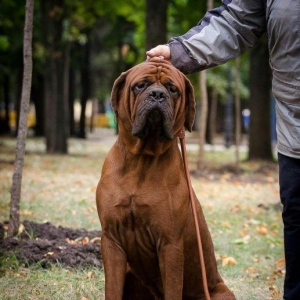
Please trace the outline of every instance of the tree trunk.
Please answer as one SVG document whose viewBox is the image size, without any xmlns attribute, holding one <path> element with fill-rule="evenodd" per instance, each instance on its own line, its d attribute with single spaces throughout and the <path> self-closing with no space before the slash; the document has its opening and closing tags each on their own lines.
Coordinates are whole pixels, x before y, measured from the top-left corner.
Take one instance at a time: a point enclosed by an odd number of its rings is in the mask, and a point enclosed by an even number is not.
<svg viewBox="0 0 300 300">
<path fill-rule="evenodd" d="M 30 96 L 32 79 L 32 42 L 33 20 L 34 0 L 26 0 L 26 11 L 24 33 L 24 64 L 23 79 L 21 101 L 21 106 L 18 131 L 16 153 L 12 183 L 10 207 L 10 216 L 8 234 L 10 237 L 16 234 L 18 231 L 20 220 L 20 205 L 21 189 L 23 166 L 25 150 L 25 142 L 27 134 L 27 124 L 30 100 Z"/>
<path fill-rule="evenodd" d="M 232 73 L 230 64 L 227 64 L 228 69 L 227 88 L 227 93 L 225 105 L 225 112 L 224 110 L 225 116 L 224 120 L 225 140 L 225 147 L 228 148 L 233 144 L 233 140 L 234 140 L 233 136 L 234 126 L 234 117 L 233 106 L 234 104 L 232 90 Z"/>
<path fill-rule="evenodd" d="M 146 0 L 146 48 L 147 50 L 152 48 L 159 44 L 163 44 L 166 42 L 167 30 L 167 11 L 169 0 L 159 0 L 161 1 L 153 0 Z"/>
<path fill-rule="evenodd" d="M 9 109 L 10 97 L 9 93 L 10 87 L 10 79 L 8 75 L 4 74 L 3 77 L 3 87 L 4 91 L 3 91 L 5 110 L 5 116 L 3 122 L 3 127 L 0 131 L 2 132 L 0 133 L 9 133 L 10 131 L 10 124 Z"/>
<path fill-rule="evenodd" d="M 197 169 L 201 169 L 203 167 L 204 157 L 204 151 L 206 132 L 207 125 L 208 105 L 207 89 L 206 84 L 206 70 L 201 72 L 199 76 L 200 86 L 201 97 L 200 102 L 200 114 L 199 135 L 199 153 L 197 165 Z"/>
<path fill-rule="evenodd" d="M 67 154 L 67 148 L 68 127 L 67 123 L 66 108 L 67 107 L 66 102 L 69 99 L 65 99 L 65 91 L 64 86 L 69 82 L 64 82 L 65 60 L 65 46 L 62 41 L 63 23 L 62 12 L 63 14 L 63 0 L 56 0 L 52 1 L 42 1 L 44 16 L 44 27 L 45 31 L 47 55 L 46 56 L 45 83 L 45 123 L 46 145 L 47 153 L 56 153 Z"/>
<path fill-rule="evenodd" d="M 199 155 L 197 164 L 197 168 L 200 169 L 203 167 L 204 157 L 204 151 L 206 132 L 207 127 L 208 109 L 208 97 L 206 81 L 206 70 L 200 72 L 199 78 L 200 86 L 200 91 L 201 95 L 200 102 L 200 114 L 199 135 Z M 214 2 L 213 0 L 207 0 L 207 10 L 211 10 L 213 8 Z"/>
<path fill-rule="evenodd" d="M 63 88 L 63 97 L 64 117 L 65 133 L 67 137 L 66 138 L 70 136 L 70 117 L 69 96 L 69 87 L 70 79 L 69 81 L 70 71 L 70 53 L 71 47 L 70 43 L 68 43 L 65 48 L 64 54 L 63 75 L 63 83 L 64 81 Z"/>
<path fill-rule="evenodd" d="M 86 138 L 86 107 L 89 97 L 91 97 L 91 88 L 90 67 L 90 42 L 88 41 L 84 46 L 83 50 L 84 54 L 83 65 L 82 63 L 81 70 L 81 100 L 80 98 L 81 106 L 80 120 L 79 127 L 79 132 L 78 136 L 81 138 Z"/>
<path fill-rule="evenodd" d="M 213 9 L 214 4 L 214 0 L 207 0 L 207 10 L 209 10 Z"/>
<path fill-rule="evenodd" d="M 214 141 L 216 133 L 217 112 L 218 110 L 218 98 L 217 89 L 215 88 L 213 88 L 211 93 L 211 97 L 209 111 L 208 131 L 208 135 L 207 140 L 209 144 L 214 145 Z"/>
<path fill-rule="evenodd" d="M 69 120 L 70 136 L 75 136 L 75 128 L 74 111 L 75 93 L 75 87 L 76 83 L 75 78 L 75 71 L 72 67 L 70 68 L 69 69 L 69 93 L 68 98 L 69 96 Z"/>
<path fill-rule="evenodd" d="M 23 65 L 18 69 L 16 79 L 18 84 L 17 85 L 17 96 L 16 101 L 14 107 L 14 109 L 16 113 L 15 118 L 16 122 L 16 126 L 14 130 L 14 136 L 16 136 L 17 138 L 18 132 L 19 120 L 20 116 L 21 102 L 22 90 L 23 84 L 22 84 L 24 73 L 24 69 Z"/>
<path fill-rule="evenodd" d="M 35 136 L 44 136 L 45 132 L 44 122 L 45 118 L 44 97 L 43 98 L 44 92 L 44 79 L 42 74 L 38 73 L 33 80 L 32 90 L 31 94 L 31 98 L 34 103 L 35 107 L 36 124 L 35 125 Z"/>
<path fill-rule="evenodd" d="M 235 89 L 235 143 L 236 147 L 235 154 L 236 168 L 236 172 L 239 172 L 240 166 L 240 156 L 239 147 L 241 139 L 241 105 L 240 101 L 239 84 L 239 75 L 240 59 L 236 57 L 235 62 L 235 73 L 234 77 Z"/>
<path fill-rule="evenodd" d="M 249 134 L 249 160 L 261 159 L 268 160 L 273 160 L 271 144 L 270 115 L 270 106 L 271 96 L 270 92 L 271 88 L 271 74 L 268 61 L 269 57 L 266 39 L 262 39 L 250 53 L 250 110 L 251 112 Z"/>
</svg>

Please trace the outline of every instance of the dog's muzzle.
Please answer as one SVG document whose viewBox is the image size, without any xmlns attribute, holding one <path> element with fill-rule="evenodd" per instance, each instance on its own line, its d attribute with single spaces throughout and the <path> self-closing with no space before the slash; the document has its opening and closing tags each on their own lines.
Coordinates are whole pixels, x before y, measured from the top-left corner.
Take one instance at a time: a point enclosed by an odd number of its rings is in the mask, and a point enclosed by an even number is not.
<svg viewBox="0 0 300 300">
<path fill-rule="evenodd" d="M 165 140 L 169 140 L 173 139 L 173 126 L 172 122 L 173 118 L 173 111 L 172 100 L 167 91 L 164 88 L 157 87 L 149 89 L 143 98 L 142 96 L 138 105 L 135 117 L 133 124 L 132 134 L 136 137 L 143 139 L 150 137 L 155 137 L 162 141 Z"/>
</svg>

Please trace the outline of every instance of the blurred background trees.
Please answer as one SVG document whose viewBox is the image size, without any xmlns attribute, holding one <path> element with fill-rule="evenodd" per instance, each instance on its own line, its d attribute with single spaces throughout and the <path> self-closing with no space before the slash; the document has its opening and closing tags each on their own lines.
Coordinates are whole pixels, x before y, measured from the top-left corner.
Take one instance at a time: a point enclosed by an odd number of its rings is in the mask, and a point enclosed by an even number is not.
<svg viewBox="0 0 300 300">
<path fill-rule="evenodd" d="M 170 37 L 180 35 L 196 24 L 206 11 L 206 1 L 190 0 L 140 0 L 116 1 L 104 0 L 97 1 L 61 0 L 37 1 L 35 5 L 33 40 L 33 78 L 31 98 L 32 111 L 29 117 L 29 124 L 35 136 L 45 136 L 47 153 L 68 153 L 68 137 L 86 138 L 87 131 L 97 126 L 114 127 L 113 117 L 109 104 L 110 92 L 114 81 L 120 73 L 145 60 L 145 50 L 158 44 L 165 43 Z M 251 111 L 250 125 L 248 128 L 249 114 L 245 113 L 243 131 L 246 135 L 250 129 L 250 159 L 272 159 L 270 113 L 271 109 L 270 78 L 266 44 L 264 41 L 249 53 L 241 56 L 238 73 L 241 108 L 239 113 Z M 2 0 L 0 14 L 0 134 L 15 134 L 17 125 L 22 80 L 23 64 L 22 57 L 24 18 L 24 0 Z M 206 143 L 214 143 L 216 135 L 226 137 L 224 144 L 229 147 L 234 143 L 234 102 L 234 81 L 230 73 L 234 74 L 234 61 L 209 70 L 206 76 L 208 100 L 208 111 L 206 137 Z M 197 73 L 189 76 L 195 87 L 197 102 L 200 103 L 199 81 Z M 194 129 L 198 131 L 199 109 Z M 214 6 L 219 6 L 221 1 L 214 1 Z"/>
</svg>

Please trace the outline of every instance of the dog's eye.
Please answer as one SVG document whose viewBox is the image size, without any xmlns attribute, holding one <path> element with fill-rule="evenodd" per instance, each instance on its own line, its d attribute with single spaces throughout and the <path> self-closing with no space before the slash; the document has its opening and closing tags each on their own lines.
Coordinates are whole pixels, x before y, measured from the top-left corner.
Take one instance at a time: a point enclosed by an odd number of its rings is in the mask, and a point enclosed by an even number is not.
<svg viewBox="0 0 300 300">
<path fill-rule="evenodd" d="M 168 89 L 171 95 L 174 96 L 178 96 L 178 90 L 176 86 L 171 85 L 167 87 L 169 88 Z"/>
<path fill-rule="evenodd" d="M 141 92 L 142 90 L 146 88 L 147 85 L 146 82 L 140 82 L 136 84 L 135 84 L 133 88 L 134 92 L 137 93 Z"/>
</svg>

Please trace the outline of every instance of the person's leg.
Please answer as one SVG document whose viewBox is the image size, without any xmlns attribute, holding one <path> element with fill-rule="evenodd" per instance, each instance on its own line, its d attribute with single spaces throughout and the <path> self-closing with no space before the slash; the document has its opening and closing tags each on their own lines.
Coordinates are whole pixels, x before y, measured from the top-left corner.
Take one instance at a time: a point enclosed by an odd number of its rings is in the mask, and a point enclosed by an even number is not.
<svg viewBox="0 0 300 300">
<path fill-rule="evenodd" d="M 283 211 L 282 215 L 284 226 L 284 244 L 286 264 L 286 274 L 284 286 L 284 294 L 283 298 L 287 300 L 300 300 L 300 159 L 297 159 L 278 154 L 279 169 L 279 173 L 280 195 L 283 206 Z"/>
</svg>

